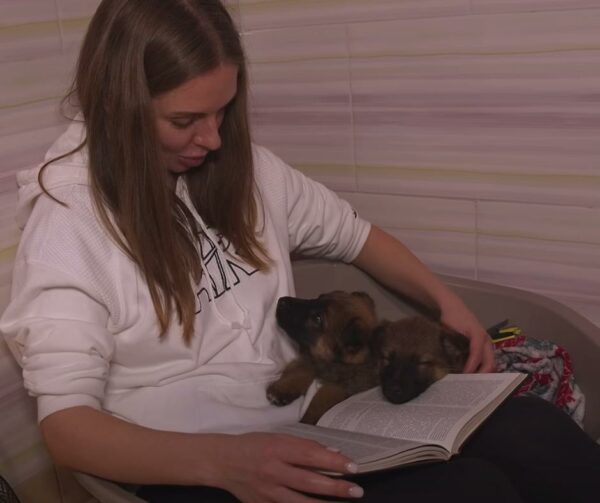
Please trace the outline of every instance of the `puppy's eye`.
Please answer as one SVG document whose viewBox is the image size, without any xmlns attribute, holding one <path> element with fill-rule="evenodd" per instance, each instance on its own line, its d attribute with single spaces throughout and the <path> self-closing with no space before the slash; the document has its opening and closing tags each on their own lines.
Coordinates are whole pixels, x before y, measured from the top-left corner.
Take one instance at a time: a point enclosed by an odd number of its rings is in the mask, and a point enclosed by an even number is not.
<svg viewBox="0 0 600 503">
<path fill-rule="evenodd" d="M 349 354 L 355 354 L 359 352 L 363 347 L 361 344 L 354 344 L 352 345 L 347 345 L 345 348 L 346 352 Z"/>
<path fill-rule="evenodd" d="M 395 357 L 395 354 L 393 353 L 389 354 L 385 354 L 381 356 L 382 363 L 387 366 L 391 364 Z"/>
<path fill-rule="evenodd" d="M 316 325 L 320 327 L 322 324 L 322 317 L 320 313 L 316 313 L 312 315 L 312 320 Z"/>
</svg>

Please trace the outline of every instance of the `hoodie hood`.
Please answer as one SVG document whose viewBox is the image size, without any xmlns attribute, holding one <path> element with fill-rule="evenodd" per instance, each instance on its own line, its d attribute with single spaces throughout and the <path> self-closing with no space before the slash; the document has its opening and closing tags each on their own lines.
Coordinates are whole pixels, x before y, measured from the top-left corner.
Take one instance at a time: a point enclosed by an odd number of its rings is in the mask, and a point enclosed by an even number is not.
<svg viewBox="0 0 600 503">
<path fill-rule="evenodd" d="M 43 163 L 35 167 L 21 171 L 17 173 L 18 196 L 16 220 L 19 227 L 23 229 L 28 220 L 37 198 L 44 193 L 38 179 L 41 168 L 46 163 L 77 148 L 85 140 L 85 125 L 79 116 L 54 143 L 47 152 Z M 64 158 L 49 164 L 44 170 L 42 177 L 42 181 L 46 190 L 51 193 L 53 189 L 71 185 L 89 185 L 89 173 L 87 167 L 88 157 L 86 147 Z"/>
</svg>

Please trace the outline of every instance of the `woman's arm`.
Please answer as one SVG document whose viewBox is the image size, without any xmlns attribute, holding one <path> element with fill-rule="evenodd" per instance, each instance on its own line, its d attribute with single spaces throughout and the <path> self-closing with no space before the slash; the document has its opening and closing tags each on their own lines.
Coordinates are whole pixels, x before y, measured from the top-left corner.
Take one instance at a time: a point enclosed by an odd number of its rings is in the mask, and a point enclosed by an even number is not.
<svg viewBox="0 0 600 503">
<path fill-rule="evenodd" d="M 470 339 L 470 355 L 465 367 L 465 372 L 491 372 L 494 368 L 494 360 L 492 344 L 487 334 L 474 315 L 464 304 L 460 298 L 453 292 L 399 241 L 376 226 L 372 226 L 370 233 L 360 253 L 353 262 L 357 266 L 388 287 L 432 307 L 437 307 L 441 314 L 441 321 Z"/>
<path fill-rule="evenodd" d="M 195 434 L 158 431 L 132 424 L 90 407 L 74 407 L 56 412 L 43 419 L 40 425 L 44 439 L 52 457 L 57 464 L 112 480 L 140 484 L 202 485 L 224 488 L 243 502 L 260 501 L 281 501 L 303 503 L 320 501 L 305 497 L 297 491 L 347 498 L 360 495 L 361 489 L 353 483 L 339 478 L 327 477 L 307 468 L 320 469 L 341 473 L 350 473 L 355 470 L 350 459 L 315 442 L 290 436 L 266 433 L 253 433 L 237 435 L 217 434 Z"/>
</svg>

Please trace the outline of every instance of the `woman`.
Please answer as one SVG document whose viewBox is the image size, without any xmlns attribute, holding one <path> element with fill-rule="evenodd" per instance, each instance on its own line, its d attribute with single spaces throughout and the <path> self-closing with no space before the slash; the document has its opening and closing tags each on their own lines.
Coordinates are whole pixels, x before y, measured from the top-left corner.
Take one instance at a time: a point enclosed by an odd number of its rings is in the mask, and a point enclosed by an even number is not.
<svg viewBox="0 0 600 503">
<path fill-rule="evenodd" d="M 425 501 L 451 490 L 471 502 L 485 488 L 489 501 L 518 501 L 518 490 L 506 472 L 489 462 L 472 442 L 476 461 L 465 458 L 432 467 L 358 479 L 327 477 L 314 469 L 352 474 L 356 469 L 351 459 L 314 442 L 264 431 L 274 425 L 299 419 L 300 402 L 277 408 L 267 402 L 264 390 L 295 352 L 275 324 L 274 307 L 278 298 L 294 292 L 289 255 L 293 252 L 351 262 L 401 292 L 440 309 L 443 322 L 470 337 L 470 356 L 464 371 L 489 372 L 493 367 L 492 349 L 483 329 L 461 301 L 396 240 L 357 217 L 350 207 L 326 189 L 288 167 L 267 150 L 251 144 L 247 116 L 247 73 L 239 37 L 227 12 L 217 0 L 103 0 L 93 18 L 83 44 L 72 93 L 82 113 L 54 145 L 40 169 L 19 174 L 19 217 L 24 229 L 15 265 L 12 299 L 0 326 L 23 368 L 26 388 L 37 398 L 41 431 L 56 463 L 113 480 L 140 485 L 138 493 L 149 501 L 182 501 L 303 502 L 363 496 L 381 502 L 384 495 L 418 494 Z M 588 458 L 598 453 L 568 427 L 568 432 Z M 494 421 L 478 444 L 495 443 Z M 542 404 L 513 414 L 532 414 Z"/>
</svg>

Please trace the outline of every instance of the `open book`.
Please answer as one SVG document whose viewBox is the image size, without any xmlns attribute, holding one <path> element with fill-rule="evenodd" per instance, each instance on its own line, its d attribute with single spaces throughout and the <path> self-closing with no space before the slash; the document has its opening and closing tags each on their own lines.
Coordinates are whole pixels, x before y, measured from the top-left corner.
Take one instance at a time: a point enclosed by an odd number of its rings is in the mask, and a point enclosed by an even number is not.
<svg viewBox="0 0 600 503">
<path fill-rule="evenodd" d="M 359 474 L 394 467 L 446 460 L 458 452 L 465 441 L 524 379 L 527 374 L 513 373 L 493 373 L 489 374 L 449 374 L 429 387 L 425 392 L 407 403 L 397 405 L 387 402 L 382 395 L 379 388 L 374 388 L 351 397 L 333 407 L 323 415 L 316 426 L 301 424 L 279 426 L 276 431 L 315 440 L 325 445 L 337 448 L 357 464 Z"/>
</svg>

